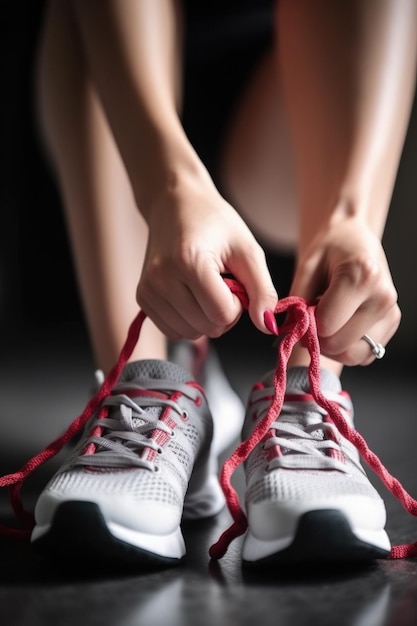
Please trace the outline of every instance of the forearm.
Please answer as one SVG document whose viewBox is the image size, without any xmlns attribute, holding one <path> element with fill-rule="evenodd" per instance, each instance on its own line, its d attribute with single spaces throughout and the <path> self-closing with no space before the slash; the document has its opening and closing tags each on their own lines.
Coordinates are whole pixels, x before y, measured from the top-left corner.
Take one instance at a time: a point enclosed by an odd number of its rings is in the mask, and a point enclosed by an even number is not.
<svg viewBox="0 0 417 626">
<path fill-rule="evenodd" d="M 197 159 L 184 133 L 178 116 L 181 58 L 181 20 L 176 1 L 169 0 L 73 0 L 76 18 L 79 28 L 88 65 L 130 178 L 139 207 L 145 218 L 151 197 L 174 180 L 178 170 L 197 167 Z"/>
<path fill-rule="evenodd" d="M 417 1 L 412 0 L 282 0 L 278 5 L 278 25 L 283 78 L 294 143 L 299 186 L 300 228 L 300 252 L 304 250 L 315 234 L 329 222 L 356 216 L 364 219 L 378 236 L 382 236 L 408 123 L 414 89 L 416 62 Z"/>
</svg>

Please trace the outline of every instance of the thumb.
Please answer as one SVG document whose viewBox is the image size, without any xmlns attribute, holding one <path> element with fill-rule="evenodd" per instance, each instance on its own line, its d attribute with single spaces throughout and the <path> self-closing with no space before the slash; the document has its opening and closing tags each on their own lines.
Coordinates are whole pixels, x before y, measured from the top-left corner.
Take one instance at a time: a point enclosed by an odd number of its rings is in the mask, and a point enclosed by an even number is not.
<svg viewBox="0 0 417 626">
<path fill-rule="evenodd" d="M 255 327 L 265 334 L 271 334 L 271 330 L 265 325 L 264 316 L 266 311 L 275 311 L 278 300 L 278 296 L 268 269 L 265 258 L 260 262 L 251 262 L 246 255 L 242 261 L 241 257 L 235 267 L 230 267 L 233 276 L 236 280 L 238 284 L 234 283 L 229 283 L 229 285 L 242 302 L 243 307 L 248 309 L 248 313 Z"/>
</svg>

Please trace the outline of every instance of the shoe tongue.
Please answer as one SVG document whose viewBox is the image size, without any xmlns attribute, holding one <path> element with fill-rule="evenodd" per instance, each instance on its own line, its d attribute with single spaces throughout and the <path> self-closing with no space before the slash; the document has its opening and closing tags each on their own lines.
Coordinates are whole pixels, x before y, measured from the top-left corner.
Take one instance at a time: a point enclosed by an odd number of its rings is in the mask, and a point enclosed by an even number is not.
<svg viewBox="0 0 417 626">
<path fill-rule="evenodd" d="M 310 393 L 310 384 L 308 374 L 308 367 L 293 367 L 288 370 L 287 379 L 287 393 L 301 392 Z M 331 372 L 325 369 L 320 369 L 320 387 L 322 391 L 328 391 L 337 393 L 341 391 L 341 383 L 339 378 Z"/>
<path fill-rule="evenodd" d="M 194 380 L 192 376 L 187 370 L 176 364 L 166 361 L 154 359 L 148 359 L 131 362 L 126 365 L 120 377 L 119 382 L 124 383 L 129 382 L 135 379 L 149 379 L 170 380 L 179 383 L 185 383 Z"/>
<path fill-rule="evenodd" d="M 189 372 L 180 366 L 170 362 L 156 359 L 150 359 L 131 362 L 125 366 L 117 384 L 133 383 L 142 385 L 142 382 L 146 388 L 146 380 L 150 379 L 173 382 L 181 384 L 194 380 Z M 142 417 L 136 417 L 131 420 L 134 428 L 139 427 L 146 423 L 155 423 L 159 418 L 163 409 L 162 403 L 155 406 L 148 406 Z"/>
<path fill-rule="evenodd" d="M 308 367 L 297 366 L 299 367 L 290 367 L 287 373 L 287 378 L 286 393 L 310 393 L 310 384 L 308 374 Z M 320 374 L 320 386 L 322 391 L 329 391 L 337 393 L 341 391 L 341 383 L 338 377 L 331 372 L 325 369 L 321 369 Z M 266 387 L 274 386 L 274 371 L 270 371 L 261 381 Z"/>
<path fill-rule="evenodd" d="M 286 393 L 291 394 L 310 393 L 310 385 L 307 367 L 298 366 L 289 368 L 287 375 Z M 279 419 L 280 422 L 288 422 L 293 423 L 307 427 L 322 421 L 322 417 L 320 413 L 311 408 L 307 410 L 300 407 L 300 411 L 296 413 L 289 411 L 281 411 Z M 339 378 L 331 372 L 321 368 L 320 375 L 320 387 L 323 392 L 333 392 L 337 393 L 341 391 L 341 384 Z M 273 385 L 274 372 L 270 372 L 262 382 L 268 387 Z M 321 430 L 316 430 L 311 436 L 318 440 L 322 440 L 326 434 Z"/>
</svg>

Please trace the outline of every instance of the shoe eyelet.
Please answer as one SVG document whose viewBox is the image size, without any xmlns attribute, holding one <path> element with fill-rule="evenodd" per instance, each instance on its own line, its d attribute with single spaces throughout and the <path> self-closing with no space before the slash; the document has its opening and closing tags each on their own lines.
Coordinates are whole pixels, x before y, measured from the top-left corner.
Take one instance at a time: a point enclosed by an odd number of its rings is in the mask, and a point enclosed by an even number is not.
<svg viewBox="0 0 417 626">
<path fill-rule="evenodd" d="M 188 411 L 184 410 L 183 411 L 181 415 L 181 418 L 184 422 L 188 420 L 189 418 L 189 416 Z"/>
<path fill-rule="evenodd" d="M 161 447 L 160 446 L 157 450 L 157 454 L 160 455 L 162 455 L 164 453 L 164 449 Z"/>
<path fill-rule="evenodd" d="M 271 469 L 270 471 L 270 467 L 269 463 L 267 464 L 266 464 L 263 470 L 265 474 L 268 473 L 270 473 Z"/>
<path fill-rule="evenodd" d="M 154 473 L 159 473 L 160 471 L 160 466 L 155 464 L 153 468 Z"/>
</svg>

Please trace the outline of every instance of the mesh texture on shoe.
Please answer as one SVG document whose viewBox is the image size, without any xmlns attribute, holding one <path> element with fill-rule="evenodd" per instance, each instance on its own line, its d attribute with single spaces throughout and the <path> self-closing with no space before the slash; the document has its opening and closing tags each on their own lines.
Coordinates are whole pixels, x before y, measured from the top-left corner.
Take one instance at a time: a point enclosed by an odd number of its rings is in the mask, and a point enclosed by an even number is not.
<svg viewBox="0 0 417 626">
<path fill-rule="evenodd" d="M 62 502 L 87 501 L 98 505 L 109 527 L 116 524 L 140 535 L 160 535 L 163 545 L 163 535 L 179 532 L 187 490 L 207 516 L 216 514 L 224 505 L 223 494 L 211 470 L 210 447 L 212 435 L 212 420 L 203 391 L 187 371 L 173 363 L 156 360 L 145 360 L 127 364 L 111 394 L 104 399 L 99 410 L 87 425 L 84 436 L 46 487 L 38 500 L 35 511 L 36 524 L 33 536 L 37 539 L 50 530 L 55 512 Z M 206 500 L 206 507 L 198 502 L 199 495 Z M 146 536 L 139 545 L 146 550 Z M 169 552 L 165 556 L 180 556 Z"/>
<path fill-rule="evenodd" d="M 233 443 L 238 440 L 243 423 L 245 413 L 245 409 L 241 399 L 231 385 L 220 361 L 218 354 L 208 338 L 195 343 L 185 340 L 170 343 L 170 360 L 180 365 L 192 373 L 195 378 L 204 389 L 213 418 L 213 450 L 219 457 Z"/>
<path fill-rule="evenodd" d="M 336 431 L 334 424 L 324 421 L 326 414 L 307 394 L 309 385 L 306 368 L 294 368 L 289 370 L 287 384 L 287 395 L 279 419 L 271 424 L 269 435 L 255 449 L 246 462 L 247 481 L 250 486 L 246 494 L 247 501 L 256 503 L 273 500 L 277 501 L 323 499 L 337 497 L 344 494 L 355 495 L 363 495 L 381 500 L 375 489 L 370 483 L 360 463 L 356 448 Z M 272 374 L 262 381 L 265 386 L 262 392 L 254 391 L 258 396 L 257 402 L 249 400 L 250 409 L 248 413 L 243 431 L 243 438 L 247 437 L 254 427 L 254 411 L 256 411 L 256 419 L 261 419 L 269 405 L 268 399 L 271 395 L 273 387 Z M 337 396 L 341 392 L 340 381 L 328 372 L 322 371 L 324 393 L 341 403 L 346 418 L 353 426 L 351 402 L 345 394 Z M 259 467 L 264 468 L 256 484 L 251 485 L 251 477 L 258 474 Z M 263 393 L 267 400 L 263 400 L 259 393 Z"/>
<path fill-rule="evenodd" d="M 303 517 L 321 511 L 321 520 L 332 519 L 335 527 L 335 511 L 343 528 L 350 528 L 352 540 L 345 538 L 345 546 L 333 545 L 333 558 L 373 558 L 388 554 L 390 549 L 389 541 L 384 529 L 386 518 L 384 503 L 364 472 L 356 448 L 341 435 L 325 410 L 316 403 L 311 395 L 307 368 L 289 368 L 287 380 L 287 390 L 281 412 L 276 421 L 271 423 L 267 434 L 246 459 L 245 466 L 247 488 L 245 496 L 248 531 L 243 547 L 243 557 L 252 563 L 285 552 L 287 557 L 303 559 L 298 550 L 289 546 L 296 545 L 299 523 Z M 255 386 L 249 399 L 243 434 L 243 438 L 249 438 L 257 423 L 267 414 L 273 394 L 273 371 Z M 353 409 L 348 395 L 342 391 L 339 379 L 328 371 L 321 370 L 322 392 L 329 399 L 338 403 L 347 422 L 353 427 Z M 317 545 L 309 545 L 308 537 L 304 537 L 304 558 L 309 558 L 318 551 L 318 537 L 313 534 L 311 540 Z M 324 546 L 331 542 L 324 537 Z"/>
</svg>

